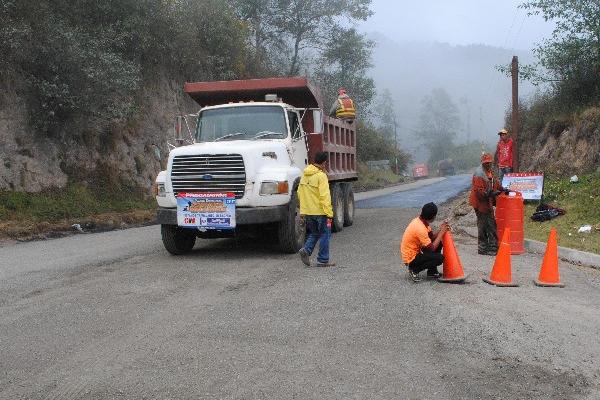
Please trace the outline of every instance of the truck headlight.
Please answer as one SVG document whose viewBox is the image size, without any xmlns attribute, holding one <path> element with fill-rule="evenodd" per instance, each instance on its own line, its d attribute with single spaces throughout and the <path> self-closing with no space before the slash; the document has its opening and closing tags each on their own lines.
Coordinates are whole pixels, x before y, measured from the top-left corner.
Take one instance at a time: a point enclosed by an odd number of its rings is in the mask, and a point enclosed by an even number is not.
<svg viewBox="0 0 600 400">
<path fill-rule="evenodd" d="M 260 195 L 285 194 L 289 193 L 289 185 L 287 181 L 265 181 L 267 182 L 262 182 L 260 190 Z"/>
<path fill-rule="evenodd" d="M 166 196 L 166 192 L 165 185 L 164 183 L 154 183 L 153 186 L 153 192 L 155 197 L 164 197 Z"/>
</svg>

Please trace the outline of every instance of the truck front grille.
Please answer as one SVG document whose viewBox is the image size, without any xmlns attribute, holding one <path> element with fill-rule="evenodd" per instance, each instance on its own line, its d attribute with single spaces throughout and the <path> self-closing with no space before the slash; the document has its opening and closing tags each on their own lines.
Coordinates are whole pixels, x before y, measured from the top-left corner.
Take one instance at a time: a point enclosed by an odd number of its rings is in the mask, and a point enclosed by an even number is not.
<svg viewBox="0 0 600 400">
<path fill-rule="evenodd" d="M 194 155 L 174 156 L 171 173 L 171 179 L 175 196 L 180 192 L 234 192 L 237 200 L 244 196 L 246 178 L 244 161 L 241 155 L 237 154 L 221 154 L 209 155 L 206 154 L 202 155 Z"/>
</svg>

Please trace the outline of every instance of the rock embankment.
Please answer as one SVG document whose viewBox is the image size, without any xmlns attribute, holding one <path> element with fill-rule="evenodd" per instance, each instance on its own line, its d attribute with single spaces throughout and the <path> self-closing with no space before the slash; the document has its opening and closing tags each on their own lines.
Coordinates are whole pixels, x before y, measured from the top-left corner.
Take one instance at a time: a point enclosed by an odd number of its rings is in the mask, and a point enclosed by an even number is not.
<svg viewBox="0 0 600 400">
<path fill-rule="evenodd" d="M 37 130 L 28 113 L 24 90 L 16 81 L 4 84 L 0 91 L 0 179 L 0 190 L 13 190 L 33 193 L 66 186 L 68 182 L 82 182 L 101 189 L 148 191 L 158 172 L 162 169 L 168 155 L 168 140 L 172 142 L 174 116 L 196 111 L 197 105 L 184 97 L 181 88 L 183 84 L 170 80 L 157 78 L 156 82 L 144 88 L 139 96 L 139 107 L 126 119 L 112 121 L 107 124 L 100 124 L 93 121 L 81 121 L 63 129 L 51 137 Z"/>
<path fill-rule="evenodd" d="M 520 169 L 524 171 L 542 171 L 547 174 L 565 176 L 594 172 L 600 168 L 600 107 L 593 107 L 586 110 L 572 123 L 553 121 L 547 124 L 541 132 L 524 131 L 521 138 L 519 150 Z"/>
</svg>

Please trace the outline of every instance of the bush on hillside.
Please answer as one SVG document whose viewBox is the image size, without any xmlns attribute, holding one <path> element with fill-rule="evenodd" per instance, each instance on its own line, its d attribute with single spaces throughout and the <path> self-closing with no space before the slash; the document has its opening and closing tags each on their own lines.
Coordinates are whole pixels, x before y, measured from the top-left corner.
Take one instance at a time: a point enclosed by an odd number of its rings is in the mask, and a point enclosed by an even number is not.
<svg viewBox="0 0 600 400">
<path fill-rule="evenodd" d="M 243 73 L 241 58 L 244 48 L 245 31 L 226 5 L 216 0 L 188 0 L 173 2 L 150 0 L 141 2 L 137 0 L 81 1 L 75 6 L 68 0 L 6 0 L 0 7 L 0 51 L 3 55 L 0 65 L 0 79 L 5 79 L 8 72 L 21 77 L 26 85 L 32 123 L 40 132 L 55 133 L 67 123 L 77 120 L 83 125 L 102 126 L 102 122 L 127 116 L 134 105 L 136 91 L 144 80 L 154 80 L 158 70 L 170 70 L 174 78 L 193 79 L 229 79 Z"/>
<path fill-rule="evenodd" d="M 538 63 L 542 68 L 541 72 L 537 71 L 530 66 L 523 69 L 527 78 L 548 82 L 552 89 L 552 99 L 559 112 L 570 113 L 579 111 L 584 107 L 596 104 L 600 101 L 600 81 L 598 77 L 600 73 L 600 21 L 597 17 L 600 13 L 600 3 L 596 0 L 558 1 L 529 0 L 522 3 L 520 7 L 528 10 L 529 15 L 541 15 L 545 20 L 556 23 L 551 38 L 543 41 L 534 51 L 538 59 Z"/>
<path fill-rule="evenodd" d="M 384 160 L 386 159 L 390 161 L 390 165 L 394 166 L 397 158 L 399 171 L 405 171 L 411 159 L 410 155 L 399 148 L 396 152 L 393 140 L 388 139 L 384 135 L 371 125 L 359 122 L 357 125 L 357 157 L 360 162 L 364 162 L 374 160 Z"/>
</svg>

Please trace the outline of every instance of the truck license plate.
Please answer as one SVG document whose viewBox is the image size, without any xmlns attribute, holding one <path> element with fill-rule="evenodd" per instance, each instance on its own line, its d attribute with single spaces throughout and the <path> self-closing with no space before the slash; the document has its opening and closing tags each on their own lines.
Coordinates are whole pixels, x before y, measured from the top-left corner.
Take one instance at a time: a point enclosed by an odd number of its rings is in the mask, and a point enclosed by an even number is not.
<svg viewBox="0 0 600 400">
<path fill-rule="evenodd" d="M 236 227 L 235 214 L 235 193 L 179 193 L 177 196 L 177 217 L 178 225 L 182 227 L 210 229 L 232 229 Z"/>
</svg>

